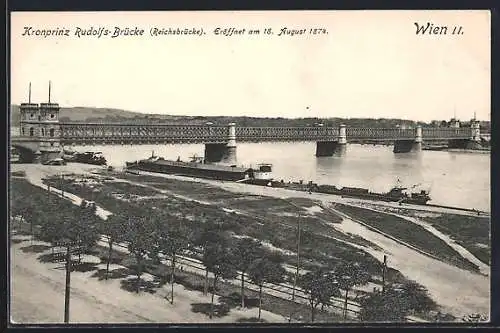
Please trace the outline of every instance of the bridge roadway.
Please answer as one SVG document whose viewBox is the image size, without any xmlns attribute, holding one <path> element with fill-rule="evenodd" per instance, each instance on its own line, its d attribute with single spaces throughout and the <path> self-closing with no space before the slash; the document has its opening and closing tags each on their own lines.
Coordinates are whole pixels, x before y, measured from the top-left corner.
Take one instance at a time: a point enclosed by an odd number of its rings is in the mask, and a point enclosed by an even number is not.
<svg viewBox="0 0 500 333">
<path fill-rule="evenodd" d="M 137 144 L 156 143 L 227 143 L 231 135 L 229 126 L 189 125 L 144 124 L 106 123 L 90 123 L 60 122 L 61 135 L 60 139 L 62 144 L 90 144 L 94 143 L 115 144 L 122 144 L 133 143 Z M 341 133 L 343 128 L 327 127 L 234 127 L 235 141 L 242 142 L 297 141 L 338 141 L 343 135 L 347 141 L 372 141 L 414 140 L 418 137 L 417 128 L 410 129 L 392 128 L 344 128 L 345 132 Z M 471 139 L 471 128 L 429 128 L 423 127 L 421 131 L 421 136 L 424 141 L 440 141 L 454 139 Z"/>
</svg>

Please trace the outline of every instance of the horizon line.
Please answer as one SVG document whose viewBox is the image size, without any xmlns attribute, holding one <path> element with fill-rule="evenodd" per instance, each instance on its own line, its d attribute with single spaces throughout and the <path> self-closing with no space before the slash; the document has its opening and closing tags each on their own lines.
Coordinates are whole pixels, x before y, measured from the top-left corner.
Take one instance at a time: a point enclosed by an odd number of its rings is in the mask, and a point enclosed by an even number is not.
<svg viewBox="0 0 500 333">
<path fill-rule="evenodd" d="M 383 118 L 357 117 L 294 117 L 272 116 L 257 116 L 235 115 L 196 115 L 174 114 L 148 113 L 114 107 L 104 106 L 100 107 L 96 106 L 64 106 L 57 103 L 51 103 L 54 104 L 59 104 L 59 107 L 67 109 L 75 108 L 98 109 L 106 109 L 132 113 L 136 113 L 137 115 L 150 116 L 163 116 L 186 117 L 203 117 L 212 118 L 225 117 L 229 118 L 244 117 L 252 119 L 285 119 L 289 120 L 312 119 L 320 119 L 324 120 L 337 119 L 347 120 L 352 119 L 361 119 L 384 120 L 399 120 L 413 122 L 431 123 L 433 121 L 443 121 L 458 120 L 461 122 L 468 122 L 474 119 L 474 116 L 467 120 L 462 120 L 455 117 L 451 117 L 447 120 L 443 118 L 441 119 L 434 119 L 426 121 L 424 120 L 407 119 L 401 118 Z M 26 104 L 25 102 L 17 104 L 12 102 L 9 106 L 16 106 L 18 107 L 22 104 Z M 484 122 L 491 122 L 491 119 L 487 120 L 481 119 L 476 119 L 477 121 Z M 30 103 L 39 105 L 47 102 L 43 102 L 39 103 Z"/>
</svg>

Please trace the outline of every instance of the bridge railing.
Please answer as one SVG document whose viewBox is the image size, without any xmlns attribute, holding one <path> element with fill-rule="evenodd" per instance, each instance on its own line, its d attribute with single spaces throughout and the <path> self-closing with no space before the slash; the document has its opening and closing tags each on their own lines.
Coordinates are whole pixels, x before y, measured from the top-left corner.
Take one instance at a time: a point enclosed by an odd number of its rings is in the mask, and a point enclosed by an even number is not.
<svg viewBox="0 0 500 333">
<path fill-rule="evenodd" d="M 448 139 L 453 138 L 466 138 L 470 137 L 471 133 L 471 128 L 422 128 L 422 135 L 424 139 L 435 138 L 444 138 Z"/>
<path fill-rule="evenodd" d="M 346 132 L 347 138 L 356 139 L 368 139 L 379 140 L 384 139 L 388 140 L 397 139 L 415 139 L 416 135 L 416 129 L 410 129 L 388 128 L 351 128 L 347 127 Z"/>
<path fill-rule="evenodd" d="M 236 141 L 261 141 L 270 140 L 275 141 L 298 140 L 336 140 L 339 134 L 339 129 L 331 127 L 236 127 Z"/>
<path fill-rule="evenodd" d="M 225 142 L 229 134 L 229 129 L 223 126 L 187 125 L 182 126 L 176 125 L 144 125 L 116 124 L 112 125 L 104 124 L 61 124 L 61 133 L 62 139 L 66 141 L 77 140 L 140 140 L 157 140 L 167 139 L 176 142 L 188 141 L 195 142 Z"/>
<path fill-rule="evenodd" d="M 191 142 L 196 143 L 227 142 L 229 134 L 229 128 L 225 126 L 193 125 L 140 124 L 79 123 L 60 123 L 61 138 L 64 142 L 107 141 L 125 141 L 160 140 L 170 142 Z M 304 140 L 331 141 L 339 139 L 340 131 L 339 127 L 235 127 L 236 141 L 244 142 L 255 141 L 299 141 Z M 356 128 L 346 127 L 346 140 L 375 140 L 416 139 L 417 129 L 383 128 Z M 471 133 L 470 128 L 424 128 L 421 129 L 423 140 L 436 139 L 470 138 Z"/>
</svg>

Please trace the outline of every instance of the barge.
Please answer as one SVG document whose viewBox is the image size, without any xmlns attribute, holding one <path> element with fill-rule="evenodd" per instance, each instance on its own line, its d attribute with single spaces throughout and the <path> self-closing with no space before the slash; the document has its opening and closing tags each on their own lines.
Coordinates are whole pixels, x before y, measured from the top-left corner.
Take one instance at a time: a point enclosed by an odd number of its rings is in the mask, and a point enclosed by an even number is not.
<svg viewBox="0 0 500 333">
<path fill-rule="evenodd" d="M 317 185 L 311 190 L 316 192 L 330 194 L 341 195 L 342 197 L 346 197 L 364 199 L 391 202 L 396 202 L 412 204 L 424 205 L 431 200 L 428 191 L 423 190 L 416 192 L 412 192 L 408 193 L 408 188 L 398 185 L 395 186 L 385 193 L 372 192 L 365 188 L 347 187 L 338 188 L 330 185 Z"/>
<path fill-rule="evenodd" d="M 256 168 L 246 167 L 234 165 L 208 164 L 204 162 L 203 158 L 194 156 L 191 161 L 186 162 L 179 159 L 175 161 L 156 156 L 155 157 L 154 152 L 150 158 L 132 162 L 126 162 L 126 169 L 128 172 L 133 171 L 144 171 L 202 178 L 208 179 L 243 182 L 259 185 L 266 185 L 272 180 L 271 176 L 272 168 L 271 164 L 261 164 Z"/>
<path fill-rule="evenodd" d="M 87 152 L 81 153 L 69 150 L 64 150 L 62 158 L 68 162 L 72 162 L 88 164 L 97 165 L 106 165 L 107 161 L 101 152 Z"/>
<path fill-rule="evenodd" d="M 349 187 L 342 187 L 338 188 L 332 185 L 319 185 L 311 181 L 307 183 L 301 182 L 291 182 L 277 181 L 273 179 L 272 170 L 272 165 L 267 163 L 258 164 L 257 168 L 247 167 L 239 167 L 235 165 L 205 164 L 202 158 L 194 157 L 188 162 L 181 161 L 179 157 L 178 161 L 169 160 L 154 155 L 154 152 L 150 158 L 132 162 L 126 162 L 126 172 L 135 173 L 142 171 L 170 174 L 200 178 L 220 180 L 232 181 L 261 186 L 267 186 L 288 189 L 298 191 L 303 191 L 330 194 L 346 197 L 389 202 L 395 202 L 413 204 L 424 205 L 431 200 L 428 191 L 422 190 L 418 192 L 412 192 L 408 193 L 408 188 L 398 185 L 394 186 L 389 192 L 383 193 L 372 192 L 365 188 Z"/>
</svg>

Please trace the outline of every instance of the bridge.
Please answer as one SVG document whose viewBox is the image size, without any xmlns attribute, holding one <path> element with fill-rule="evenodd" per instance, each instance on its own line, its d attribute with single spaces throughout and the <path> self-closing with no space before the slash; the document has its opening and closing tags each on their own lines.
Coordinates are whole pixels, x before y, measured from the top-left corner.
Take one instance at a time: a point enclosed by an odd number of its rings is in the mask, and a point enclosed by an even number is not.
<svg viewBox="0 0 500 333">
<path fill-rule="evenodd" d="M 60 104 L 50 102 L 50 81 L 49 84 L 48 103 L 31 103 L 31 83 L 29 93 L 29 102 L 20 104 L 20 134 L 11 136 L 11 146 L 19 151 L 21 161 L 42 161 L 61 156 L 64 146 L 72 145 L 103 144 L 154 144 L 205 143 L 205 161 L 235 163 L 236 142 L 296 141 L 316 141 L 316 156 L 330 156 L 344 153 L 348 142 L 394 142 L 394 153 L 405 153 L 421 150 L 422 141 L 447 141 L 450 146 L 456 148 L 473 148 L 481 143 L 479 123 L 473 120 L 469 128 L 461 128 L 458 120 L 453 121 L 450 128 L 430 128 L 418 126 L 414 128 L 347 128 L 344 124 L 337 127 L 318 126 L 314 127 L 238 127 L 233 122 L 226 126 L 200 125 L 170 125 L 164 124 L 59 122 Z"/>
<path fill-rule="evenodd" d="M 447 141 L 450 147 L 459 148 L 473 148 L 481 142 L 479 123 L 472 123 L 471 127 L 431 128 L 418 126 L 414 128 L 350 128 L 343 125 L 336 127 L 238 127 L 233 123 L 224 126 L 202 125 L 133 124 L 128 123 L 92 123 L 47 121 L 35 116 L 34 120 L 22 121 L 20 135 L 11 137 L 11 145 L 19 149 L 26 160 L 38 159 L 38 156 L 43 155 L 42 160 L 59 155 L 63 146 L 80 145 L 161 144 L 205 143 L 205 159 L 209 162 L 229 162 L 234 160 L 237 142 L 316 141 L 316 156 L 330 156 L 344 153 L 348 142 L 394 142 L 394 153 L 405 153 L 419 151 L 423 142 Z"/>
</svg>

